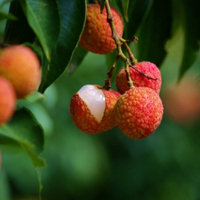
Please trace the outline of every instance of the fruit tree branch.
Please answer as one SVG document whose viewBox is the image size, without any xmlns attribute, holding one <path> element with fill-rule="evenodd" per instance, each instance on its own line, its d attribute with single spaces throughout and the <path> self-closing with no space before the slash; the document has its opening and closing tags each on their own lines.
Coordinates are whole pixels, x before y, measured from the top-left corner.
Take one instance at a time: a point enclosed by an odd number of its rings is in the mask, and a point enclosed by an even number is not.
<svg viewBox="0 0 200 200">
<path fill-rule="evenodd" d="M 121 46 L 122 44 L 126 44 L 126 41 L 121 39 L 120 38 L 116 31 L 110 7 L 109 2 L 108 0 L 105 1 L 105 6 L 107 13 L 107 20 L 111 28 L 112 32 L 112 36 L 116 44 L 117 48 L 117 53 L 118 51 L 117 57 L 121 57 L 126 64 L 126 71 L 128 79 L 129 86 L 130 88 L 134 87 L 133 84 L 133 83 L 130 77 L 129 70 L 128 68 L 131 64 L 129 60 L 123 52 Z M 128 48 L 125 49 L 128 49 L 129 56 L 131 60 L 131 61 L 136 62 L 133 55 L 128 46 Z M 108 76 L 110 73 L 111 75 L 114 68 L 112 67 L 110 71 L 109 73 L 108 71 Z M 107 87 L 108 80 L 105 84 L 105 87 Z M 110 79 L 109 78 L 109 75 L 108 78 L 106 80 Z"/>
</svg>

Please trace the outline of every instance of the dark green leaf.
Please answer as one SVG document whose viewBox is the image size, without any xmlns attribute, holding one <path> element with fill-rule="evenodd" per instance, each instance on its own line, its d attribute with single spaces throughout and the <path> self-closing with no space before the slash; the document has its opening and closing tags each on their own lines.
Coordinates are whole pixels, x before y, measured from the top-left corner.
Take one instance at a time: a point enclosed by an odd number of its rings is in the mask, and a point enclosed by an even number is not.
<svg viewBox="0 0 200 200">
<path fill-rule="evenodd" d="M 32 0 L 20 0 L 21 5 L 26 16 L 29 24 L 35 33 L 39 41 L 40 42 L 46 56 L 49 61 L 51 60 L 51 57 L 55 50 L 57 45 L 58 38 L 60 31 L 60 19 L 58 10 L 56 0 L 50 0 L 52 1 L 46 0 L 36 0 L 38 1 Z"/>
<path fill-rule="evenodd" d="M 197 55 L 200 45 L 199 47 L 200 35 L 200 23 L 199 25 L 200 14 L 199 10 L 200 4 L 198 0 L 190 0 L 192 1 L 186 0 L 182 0 L 183 6 L 183 22 L 184 34 L 185 38 L 184 39 L 185 43 L 184 46 L 184 50 L 182 62 L 179 74 L 179 81 L 181 78 L 185 73 L 192 65 L 197 57 Z"/>
<path fill-rule="evenodd" d="M 165 45 L 166 41 L 170 38 L 171 34 L 172 14 L 171 6 L 171 2 L 168 0 L 164 0 L 162 1 L 158 0 L 154 0 L 153 4 L 149 13 L 143 25 L 140 30 L 140 32 L 138 36 L 139 40 L 137 45 L 139 50 L 139 56 L 138 61 L 149 61 L 154 63 L 159 67 L 166 55 Z"/>
<path fill-rule="evenodd" d="M 10 5 L 9 13 L 15 16 L 19 20 L 15 21 L 11 20 L 7 20 L 6 26 L 4 34 L 4 42 L 7 43 L 12 44 L 28 42 L 33 43 L 35 39 L 35 35 L 31 28 L 30 27 L 25 16 L 19 3 L 19 1 L 12 1 Z"/>
<path fill-rule="evenodd" d="M 129 0 L 121 0 L 122 5 L 123 9 L 123 12 L 125 20 L 128 22 L 129 18 L 128 20 L 128 12 L 129 4 Z"/>
<path fill-rule="evenodd" d="M 68 74 L 70 75 L 74 74 L 73 73 L 79 66 L 80 65 L 87 54 L 88 51 L 87 51 L 84 49 L 79 45 L 76 49 L 72 58 L 72 62 L 71 60 L 69 67 L 68 68 Z"/>
<path fill-rule="evenodd" d="M 6 145 L 10 145 L 15 146 L 15 145 L 19 146 L 19 143 L 15 140 L 11 138 L 4 135 L 3 134 L 2 136 L 0 132 L 0 144 Z"/>
<path fill-rule="evenodd" d="M 106 0 L 98 0 L 98 1 L 100 5 L 101 12 L 101 14 L 104 8 L 105 2 L 105 1 Z"/>
<path fill-rule="evenodd" d="M 11 13 L 7 13 L 0 11 L 0 21 L 5 19 L 16 20 L 18 19 L 13 15 Z"/>
<path fill-rule="evenodd" d="M 138 30 L 142 25 L 142 24 L 145 20 L 147 16 L 152 5 L 153 0 L 142 0 L 144 1 L 138 0 L 134 0 L 136 1 L 130 1 L 129 4 L 128 13 L 129 23 L 125 22 L 125 26 L 124 37 L 126 39 L 130 39 L 135 35 Z"/>
<path fill-rule="evenodd" d="M 37 155 L 43 151 L 44 139 L 43 131 L 39 124 L 37 123 L 32 115 L 29 111 L 25 109 L 22 109 L 17 111 L 16 110 L 15 114 L 12 119 L 8 124 L 9 125 L 4 125 L 0 127 L 0 132 L 1 134 L 14 140 L 20 144 L 27 152 L 35 168 L 36 167 L 40 167 L 45 166 L 45 161 Z"/>
<path fill-rule="evenodd" d="M 42 82 L 40 86 L 39 91 L 43 93 L 47 87 L 53 83 L 64 71 L 68 65 L 76 48 L 80 38 L 80 36 L 83 30 L 85 22 L 86 8 L 86 3 L 85 1 L 75 0 L 67 0 L 69 1 L 61 0 L 57 0 L 61 18 L 62 28 L 60 33 L 58 45 L 54 55 L 53 56 L 52 61 L 50 64 L 44 60 L 43 77 Z"/>
</svg>

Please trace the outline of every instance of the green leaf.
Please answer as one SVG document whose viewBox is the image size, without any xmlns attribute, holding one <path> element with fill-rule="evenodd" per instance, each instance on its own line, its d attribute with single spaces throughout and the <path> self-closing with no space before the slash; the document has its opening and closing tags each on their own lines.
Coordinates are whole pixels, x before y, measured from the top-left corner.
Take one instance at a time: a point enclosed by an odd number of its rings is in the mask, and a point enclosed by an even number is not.
<svg viewBox="0 0 200 200">
<path fill-rule="evenodd" d="M 129 4 L 129 0 L 121 0 L 122 5 L 123 9 L 123 12 L 125 20 L 128 22 L 129 18 L 128 20 L 128 12 Z"/>
<path fill-rule="evenodd" d="M 13 0 L 2 0 L 4 1 L 0 2 L 0 9 L 7 4 L 8 4 Z"/>
<path fill-rule="evenodd" d="M 1 134 L 0 132 L 0 144 L 5 145 L 19 146 L 19 143 L 15 140 L 11 138 Z"/>
<path fill-rule="evenodd" d="M 26 97 L 27 98 L 23 99 L 30 103 L 34 103 L 43 99 L 47 97 L 45 95 L 40 93 L 36 91 L 34 92 Z"/>
<path fill-rule="evenodd" d="M 16 111 L 11 121 L 6 125 L 2 125 L 0 128 L 0 133 L 5 136 L 8 137 L 17 142 L 26 150 L 35 168 L 36 167 L 40 167 L 45 166 L 45 161 L 37 155 L 43 151 L 44 140 L 44 136 L 42 128 L 40 126 L 35 120 L 31 113 L 26 109 L 22 109 L 17 111 Z"/>
<path fill-rule="evenodd" d="M 126 21 L 125 23 L 124 38 L 129 39 L 131 39 L 136 33 L 142 25 L 144 22 L 147 16 L 152 5 L 153 0 L 142 0 L 144 1 L 138 0 L 134 0 L 136 1 L 131 1 L 129 2 L 128 15 L 129 20 L 128 23 Z"/>
<path fill-rule="evenodd" d="M 197 0 L 190 0 L 192 1 L 186 0 L 182 0 L 183 15 L 182 19 L 183 19 L 184 39 L 185 43 L 184 44 L 184 48 L 183 57 L 180 69 L 179 76 L 179 81 L 185 73 L 192 65 L 196 59 L 198 55 L 198 53 L 197 55 L 200 45 L 199 46 L 200 36 L 200 28 L 199 21 L 200 17 L 199 6 L 199 1 Z"/>
<path fill-rule="evenodd" d="M 2 200 L 11 200 L 11 195 L 10 186 L 9 179 L 6 173 L 4 172 L 6 171 L 1 170 L 0 175 L 0 189 L 1 187 L 0 198 Z"/>
<path fill-rule="evenodd" d="M 105 2 L 105 1 L 106 0 L 98 0 L 98 1 L 100 5 L 101 12 L 101 14 L 104 8 Z"/>
<path fill-rule="evenodd" d="M 58 0 L 57 3 L 58 3 L 58 7 L 60 12 L 62 28 L 60 33 L 59 40 L 56 51 L 55 52 L 52 59 L 51 63 L 46 62 L 44 58 L 43 77 L 42 82 L 40 86 L 39 91 L 43 93 L 48 86 L 49 86 L 63 73 L 70 62 L 74 52 L 77 46 L 80 39 L 81 34 L 83 30 L 85 22 L 86 8 L 86 1 L 81 0 L 67 0 L 69 1 L 62 0 Z"/>
<path fill-rule="evenodd" d="M 16 20 L 17 20 L 17 17 L 16 17 L 10 13 L 7 13 L 0 11 L 0 21 L 5 19 Z"/>
<path fill-rule="evenodd" d="M 60 19 L 58 10 L 56 0 L 50 0 L 52 1 L 46 0 L 36 0 L 38 1 L 32 0 L 20 0 L 21 5 L 26 16 L 29 24 L 31 28 L 32 28 L 36 35 L 43 48 L 45 54 L 48 60 L 50 61 L 53 54 L 56 48 L 59 34 L 60 32 Z"/>
<path fill-rule="evenodd" d="M 72 75 L 74 71 L 78 68 L 84 59 L 88 52 L 79 45 L 78 46 L 75 51 L 69 66 L 68 69 L 68 75 Z"/>
<path fill-rule="evenodd" d="M 153 4 L 149 13 L 147 17 L 140 30 L 140 32 L 138 36 L 139 40 L 137 45 L 139 50 L 139 56 L 138 61 L 149 61 L 155 63 L 159 68 L 161 64 L 166 55 L 165 45 L 167 40 L 171 37 L 172 19 L 172 13 L 171 4 L 170 0 L 164 0 L 162 1 L 158 0 L 154 0 Z M 167 11 L 163 13 L 164 10 Z"/>
<path fill-rule="evenodd" d="M 33 31 L 30 27 L 24 14 L 20 5 L 19 1 L 12 1 L 10 5 L 9 12 L 11 14 L 17 18 L 19 20 L 15 21 L 11 20 L 7 20 L 5 29 L 4 34 L 4 41 L 5 43 L 14 44 L 20 44 L 26 42 L 34 43 L 35 37 L 36 37 Z"/>
</svg>

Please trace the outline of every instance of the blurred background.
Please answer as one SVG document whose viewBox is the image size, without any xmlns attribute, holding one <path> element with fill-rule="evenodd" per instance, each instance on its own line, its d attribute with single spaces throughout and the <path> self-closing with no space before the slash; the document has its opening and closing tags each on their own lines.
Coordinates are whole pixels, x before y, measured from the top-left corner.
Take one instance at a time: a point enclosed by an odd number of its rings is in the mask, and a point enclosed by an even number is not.
<svg viewBox="0 0 200 200">
<path fill-rule="evenodd" d="M 98 84 L 103 85 L 107 70 L 112 66 L 107 66 L 107 62 L 104 56 L 88 53 L 85 59 L 76 71 L 70 77 L 67 71 L 52 85 L 45 91 L 46 99 L 30 105 L 26 105 L 34 114 L 43 128 L 45 133 L 45 144 L 43 153 L 41 155 L 46 161 L 46 167 L 39 169 L 41 175 L 43 187 L 42 192 L 42 196 L 44 200 L 77 200 L 86 199 L 91 200 L 114 199 L 133 200 L 131 199 L 148 200 L 200 200 L 200 94 L 199 76 L 200 56 L 198 53 L 198 58 L 189 70 L 178 84 L 178 73 L 182 58 L 183 38 L 183 32 L 180 27 L 171 40 L 167 42 L 166 49 L 168 54 L 160 67 L 162 75 L 162 83 L 161 96 L 164 106 L 164 116 L 161 124 L 157 130 L 149 137 L 145 139 L 137 141 L 128 138 L 116 127 L 110 131 L 95 135 L 90 135 L 82 132 L 76 128 L 71 119 L 69 113 L 69 106 L 72 95 L 80 89 L 84 84 Z M 1 145 L 2 164 L 0 172 L 0 200 L 38 200 L 38 186 L 37 177 L 33 167 L 25 151 L 15 147 Z M 132 44 L 131 48 L 137 59 L 137 44 Z M 113 79 L 112 87 L 115 88 L 115 79 Z"/>
</svg>

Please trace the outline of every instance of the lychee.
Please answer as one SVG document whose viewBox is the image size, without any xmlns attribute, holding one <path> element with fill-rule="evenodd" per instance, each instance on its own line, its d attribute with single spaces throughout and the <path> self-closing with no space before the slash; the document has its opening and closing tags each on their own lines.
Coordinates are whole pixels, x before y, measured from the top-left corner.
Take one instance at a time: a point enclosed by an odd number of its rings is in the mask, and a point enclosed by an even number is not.
<svg viewBox="0 0 200 200">
<path fill-rule="evenodd" d="M 116 121 L 114 115 L 114 107 L 117 100 L 120 96 L 120 93 L 117 92 L 113 90 L 105 90 L 101 87 L 96 85 L 84 85 L 78 92 L 73 95 L 70 104 L 70 114 L 73 121 L 78 128 L 84 132 L 93 134 L 107 131 L 111 129 L 116 125 Z"/>
<path fill-rule="evenodd" d="M 86 23 L 80 41 L 80 45 L 85 49 L 88 51 L 99 54 L 107 54 L 111 52 L 115 49 L 116 49 L 116 45 L 114 40 L 112 37 L 112 32 L 109 24 L 107 21 L 107 13 L 105 8 L 104 7 L 102 14 L 100 11 L 100 6 L 97 4 L 88 4 L 87 7 L 86 19 Z M 123 34 L 123 20 L 121 16 L 117 10 L 113 7 L 111 7 L 111 10 L 116 31 L 120 38 Z"/>
<path fill-rule="evenodd" d="M 152 63 L 147 61 L 142 61 L 144 62 L 140 62 L 133 66 L 135 67 L 133 68 L 131 67 L 129 67 L 130 76 L 132 80 L 135 87 L 148 87 L 154 90 L 159 94 L 160 93 L 161 85 L 161 75 L 160 71 L 156 65 Z M 116 86 L 118 90 L 121 94 L 125 93 L 129 88 L 127 79 L 126 74 L 125 68 L 122 68 L 116 77 Z M 140 72 L 141 72 L 145 75 L 142 75 Z M 141 71 L 139 72 L 137 70 Z M 136 68 L 136 70 L 134 69 L 135 68 Z"/>
<path fill-rule="evenodd" d="M 14 45 L 5 48 L 1 50 L 0 55 L 0 75 L 4 77 L 9 80 L 9 81 L 13 86 L 15 90 L 17 97 L 18 98 L 22 98 L 30 94 L 35 90 L 36 90 L 40 82 L 41 78 L 41 74 L 40 63 L 35 53 L 29 48 L 23 45 Z"/>
<path fill-rule="evenodd" d="M 196 75 L 192 75 L 191 77 L 186 76 L 179 84 L 175 85 L 176 84 L 171 84 L 167 86 L 164 89 L 162 94 L 163 102 L 163 103 L 165 107 L 165 111 L 166 115 L 176 122 L 180 123 L 181 124 L 189 124 L 189 123 L 197 121 L 198 118 L 199 120 L 200 112 L 200 86 L 198 82 L 196 80 Z"/>
<path fill-rule="evenodd" d="M 149 88 L 145 87 L 134 87 L 123 94 L 118 100 L 115 106 L 114 110 L 116 118 L 117 124 L 123 133 L 127 136 L 135 140 L 145 138 L 152 134 L 157 128 L 161 122 L 163 114 L 163 105 L 161 100 L 158 94 L 153 90 Z"/>
<path fill-rule="evenodd" d="M 0 78 L 0 125 L 1 125 L 8 122 L 11 118 L 14 113 L 15 109 L 16 101 L 16 97 L 15 92 L 12 86 L 5 78 L 1 77 Z"/>
</svg>

